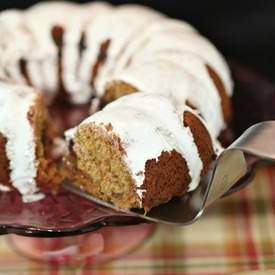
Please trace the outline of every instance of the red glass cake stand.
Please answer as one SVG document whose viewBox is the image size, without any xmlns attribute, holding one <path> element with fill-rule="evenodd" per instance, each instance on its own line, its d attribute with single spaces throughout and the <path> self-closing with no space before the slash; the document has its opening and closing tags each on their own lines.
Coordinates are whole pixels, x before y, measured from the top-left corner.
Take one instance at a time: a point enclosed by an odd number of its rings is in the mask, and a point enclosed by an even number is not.
<svg viewBox="0 0 275 275">
<path fill-rule="evenodd" d="M 0 233 L 4 234 L 13 233 L 9 239 L 15 249 L 22 254 L 31 258 L 52 263 L 63 264 L 93 264 L 112 259 L 124 254 L 143 242 L 153 232 L 154 224 L 148 223 L 143 219 L 121 213 L 90 201 L 62 188 L 57 197 L 48 192 L 43 200 L 27 204 L 23 204 L 18 193 L 14 192 L 0 193 Z M 226 146 L 229 144 L 251 125 L 261 121 L 275 119 L 275 86 L 267 80 L 250 70 L 231 61 L 231 67 L 235 82 L 235 92 L 233 98 L 234 118 L 232 123 L 222 138 Z M 88 106 L 77 107 L 70 106 L 62 107 L 55 105 L 51 111 L 54 116 L 58 117 L 61 131 L 80 121 L 87 114 Z"/>
</svg>

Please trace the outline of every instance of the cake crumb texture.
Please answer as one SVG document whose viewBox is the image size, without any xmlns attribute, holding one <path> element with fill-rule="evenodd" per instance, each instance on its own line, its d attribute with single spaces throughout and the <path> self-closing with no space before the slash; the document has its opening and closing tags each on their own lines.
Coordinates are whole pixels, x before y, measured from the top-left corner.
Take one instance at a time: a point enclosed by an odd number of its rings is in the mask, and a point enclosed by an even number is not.
<svg viewBox="0 0 275 275">
<path fill-rule="evenodd" d="M 112 139 L 108 138 L 102 129 L 90 124 L 91 125 L 85 125 L 79 128 L 72 145 L 73 152 L 71 151 L 66 161 L 70 163 L 66 165 L 72 165 L 82 173 L 80 173 L 74 177 L 81 180 L 76 182 L 81 184 L 81 188 L 85 191 L 100 199 L 111 202 L 120 208 L 126 209 L 135 208 L 140 206 L 139 199 L 136 193 L 132 178 L 123 160 L 123 150 L 121 149 L 120 140 L 112 135 Z"/>
</svg>

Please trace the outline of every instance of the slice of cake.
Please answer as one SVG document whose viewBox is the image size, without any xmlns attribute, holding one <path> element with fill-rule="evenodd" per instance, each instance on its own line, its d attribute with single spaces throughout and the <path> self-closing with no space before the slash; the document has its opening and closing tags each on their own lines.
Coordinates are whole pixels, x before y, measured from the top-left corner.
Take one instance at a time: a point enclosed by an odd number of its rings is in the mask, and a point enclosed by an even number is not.
<svg viewBox="0 0 275 275">
<path fill-rule="evenodd" d="M 49 121 L 48 115 L 41 95 L 33 89 L 26 86 L 4 83 L 0 82 L 0 87 L 0 182 L 2 189 L 16 188 L 22 195 L 23 201 L 28 202 L 38 200 L 44 196 L 39 191 L 39 186 L 49 186 L 54 190 L 63 180 L 62 174 L 57 167 L 52 155 L 53 143 L 55 135 L 52 124 Z"/>
<path fill-rule="evenodd" d="M 111 202 L 120 208 L 126 209 L 135 208 L 143 208 L 146 212 L 153 207 L 168 201 L 172 198 L 193 190 L 198 186 L 201 176 L 207 172 L 210 164 L 215 157 L 216 147 L 203 121 L 192 109 L 187 106 L 177 109 L 170 100 L 163 96 L 140 92 L 123 97 L 108 105 L 101 111 L 84 120 L 79 126 L 66 132 L 66 136 L 68 143 L 68 154 L 65 161 L 70 179 L 85 191 L 100 199 Z"/>
</svg>

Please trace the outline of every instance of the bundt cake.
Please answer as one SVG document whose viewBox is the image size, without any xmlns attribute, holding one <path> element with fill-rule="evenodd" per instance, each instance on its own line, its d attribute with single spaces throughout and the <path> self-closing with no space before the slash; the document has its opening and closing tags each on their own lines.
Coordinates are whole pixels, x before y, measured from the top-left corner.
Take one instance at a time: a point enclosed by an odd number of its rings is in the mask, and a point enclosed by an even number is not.
<svg viewBox="0 0 275 275">
<path fill-rule="evenodd" d="M 0 175 L 1 191 L 11 184 L 23 194 L 26 202 L 30 194 L 40 199 L 37 186 L 45 185 L 55 187 L 62 181 L 64 173 L 77 185 L 98 198 L 109 201 L 122 208 L 142 207 L 147 211 L 156 205 L 195 189 L 201 177 L 207 173 L 210 164 L 218 153 L 218 139 L 231 117 L 232 82 L 227 64 L 214 46 L 186 22 L 170 18 L 147 7 L 129 4 L 116 7 L 104 2 L 94 2 L 81 5 L 67 2 L 43 2 L 24 10 L 8 10 L 0 13 L 0 70 L 1 86 L 0 105 L 7 111 L 0 115 L 0 154 Z M 45 107 L 57 104 L 63 108 L 68 104 L 82 106 L 90 104 L 93 115 L 66 133 L 67 151 L 62 168 L 54 161 L 51 153 L 56 135 L 53 130 L 55 121 L 49 118 Z M 32 157 L 27 157 L 20 148 L 15 162 L 9 150 L 14 137 L 6 127 L 8 116 L 11 126 L 18 122 L 18 131 L 28 133 L 28 154 L 32 149 Z M 13 105 L 26 115 L 20 117 L 25 123 L 19 123 L 13 113 Z M 28 179 L 20 188 L 18 178 Z M 25 142 L 20 138 L 15 148 Z M 27 174 L 17 175 L 21 168 Z M 32 124 L 29 113 L 33 113 Z M 30 108 L 26 109 L 25 100 Z M 30 167 L 28 174 L 25 167 Z"/>
</svg>

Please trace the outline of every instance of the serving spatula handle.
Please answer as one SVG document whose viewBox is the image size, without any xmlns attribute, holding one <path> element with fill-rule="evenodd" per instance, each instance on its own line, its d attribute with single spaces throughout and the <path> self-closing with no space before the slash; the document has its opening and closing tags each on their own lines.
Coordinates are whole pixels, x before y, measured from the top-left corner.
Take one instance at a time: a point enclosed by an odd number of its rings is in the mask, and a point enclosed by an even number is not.
<svg viewBox="0 0 275 275">
<path fill-rule="evenodd" d="M 260 159 L 275 161 L 275 121 L 266 121 L 254 125 L 246 130 L 241 137 L 236 140 L 229 148 L 233 148 L 238 149 L 246 153 L 254 156 Z"/>
<path fill-rule="evenodd" d="M 231 145 L 221 154 L 217 161 L 210 180 L 211 184 L 207 198 L 206 205 L 210 204 L 222 196 L 231 194 L 240 190 L 252 181 L 256 163 L 263 160 L 275 162 L 275 121 L 266 121 L 254 125 L 249 128 Z"/>
</svg>

